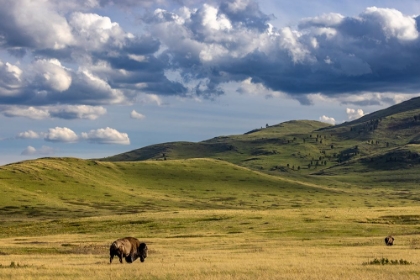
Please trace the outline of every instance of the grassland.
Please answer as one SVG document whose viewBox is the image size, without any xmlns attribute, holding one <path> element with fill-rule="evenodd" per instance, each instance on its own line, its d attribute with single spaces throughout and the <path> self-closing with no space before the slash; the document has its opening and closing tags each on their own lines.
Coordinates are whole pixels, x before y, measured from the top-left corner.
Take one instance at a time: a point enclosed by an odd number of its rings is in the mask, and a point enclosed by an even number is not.
<svg viewBox="0 0 420 280">
<path fill-rule="evenodd" d="M 250 131 L 242 135 L 221 136 L 197 143 L 177 142 L 158 144 L 103 159 L 83 160 L 72 158 L 46 158 L 0 166 L 0 279 L 308 279 L 420 279 L 420 174 L 420 97 L 350 122 L 334 126 L 315 121 L 291 121 Z M 109 246 L 114 239 L 134 235 L 149 245 L 149 256 L 144 263 L 122 264 L 115 262 L 109 266 Z M 395 237 L 395 246 L 385 246 L 384 237 L 391 234 Z"/>
<path fill-rule="evenodd" d="M 85 233 L 77 233 L 5 238 L 0 239 L 1 254 L 0 258 L 2 279 L 130 279 L 134 278 L 149 279 L 380 279 L 418 279 L 420 273 L 418 266 L 420 260 L 418 226 L 403 220 L 395 224 L 395 214 L 401 211 L 406 216 L 417 217 L 418 207 L 391 209 L 387 208 L 367 209 L 347 209 L 333 210 L 329 209 L 257 211 L 237 210 L 187 210 L 172 212 L 158 212 L 76 219 L 88 229 L 95 229 L 97 224 L 106 224 L 110 221 L 118 221 L 129 226 Z M 145 263 L 123 264 L 115 263 L 108 265 L 108 247 L 114 238 L 121 235 L 130 234 L 140 237 L 149 245 L 150 253 Z M 392 260 L 404 260 L 411 263 L 403 265 L 367 265 L 376 258 L 386 258 Z M 383 235 L 388 232 L 396 232 L 396 244 L 392 247 L 383 246 Z M 143 225 L 137 221 L 148 221 Z"/>
<path fill-rule="evenodd" d="M 359 178 L 351 172 L 337 175 L 293 176 L 276 176 L 215 159 L 196 159 L 130 162 L 109 162 L 68 158 L 45 158 L 0 167 L 0 274 L 2 279 L 276 279 L 418 279 L 420 275 L 420 207 L 418 203 L 419 192 L 414 186 L 413 180 L 407 179 L 407 185 L 396 187 L 391 184 L 374 184 L 377 178 L 387 181 L 387 173 Z M 109 266 L 109 246 L 112 241 L 123 236 L 135 236 L 148 244 L 150 251 L 145 263 L 123 264 L 116 262 Z M 405 264 L 381 265 L 369 264 L 375 259 L 403 260 Z M 383 239 L 388 233 L 395 236 L 395 246 L 385 247 Z M 409 175 L 411 171 L 398 170 L 401 175 Z"/>
</svg>

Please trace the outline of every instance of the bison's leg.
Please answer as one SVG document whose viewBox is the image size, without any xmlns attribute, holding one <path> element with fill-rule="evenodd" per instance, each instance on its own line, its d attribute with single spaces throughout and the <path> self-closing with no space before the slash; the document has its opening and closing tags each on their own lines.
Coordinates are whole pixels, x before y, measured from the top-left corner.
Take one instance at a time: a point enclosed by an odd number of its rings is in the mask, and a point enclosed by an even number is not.
<svg viewBox="0 0 420 280">
<path fill-rule="evenodd" d="M 111 264 L 114 257 L 114 255 L 112 254 L 110 254 L 110 264 Z"/>
<path fill-rule="evenodd" d="M 131 256 L 132 263 L 133 262 L 135 262 L 139 256 L 138 255 L 137 253 L 133 253 Z"/>
<path fill-rule="evenodd" d="M 132 263 L 133 261 L 131 255 L 127 256 L 126 255 L 125 259 L 127 263 Z"/>
<path fill-rule="evenodd" d="M 139 256 L 135 253 L 133 253 L 125 257 L 126 262 L 129 263 L 133 263 L 138 257 Z"/>
</svg>

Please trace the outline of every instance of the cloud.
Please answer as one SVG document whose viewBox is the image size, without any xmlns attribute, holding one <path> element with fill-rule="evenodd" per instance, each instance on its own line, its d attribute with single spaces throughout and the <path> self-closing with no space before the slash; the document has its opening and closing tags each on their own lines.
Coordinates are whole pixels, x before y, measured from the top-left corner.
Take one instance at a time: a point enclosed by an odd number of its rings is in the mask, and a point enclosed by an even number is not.
<svg viewBox="0 0 420 280">
<path fill-rule="evenodd" d="M 140 119 L 140 120 L 145 118 L 145 116 L 143 114 L 139 113 L 134 110 L 130 113 L 130 117 L 133 119 Z"/>
<path fill-rule="evenodd" d="M 285 97 L 285 94 L 281 92 L 276 92 L 266 88 L 263 84 L 259 83 L 253 83 L 252 78 L 248 78 L 244 80 L 240 83 L 240 84 L 236 91 L 242 94 L 255 95 L 260 95 L 268 97 Z"/>
<path fill-rule="evenodd" d="M 296 27 L 276 27 L 269 23 L 273 16 L 261 11 L 257 0 L 215 1 L 113 1 L 109 0 L 59 1 L 0 0 L 0 4 L 9 8 L 0 10 L 0 49 L 19 58 L 19 64 L 0 60 L 0 104 L 12 106 L 30 106 L 39 112 L 33 118 L 61 117 L 70 118 L 59 106 L 100 106 L 141 102 L 146 94 L 159 97 L 174 96 L 215 99 L 225 93 L 224 85 L 228 83 L 241 83 L 240 92 L 255 92 L 256 86 L 266 90 L 268 96 L 289 96 L 308 106 L 311 94 L 321 94 L 329 98 L 346 99 L 349 95 L 367 97 L 364 93 L 381 93 L 416 94 L 420 93 L 420 66 L 412 62 L 420 60 L 420 40 L 417 28 L 420 18 L 404 14 L 396 9 L 369 7 L 355 16 L 346 16 L 335 12 L 302 19 Z M 102 7 L 118 8 L 136 7 L 141 24 L 134 35 L 113 18 L 99 14 Z M 80 116 L 73 112 L 73 118 L 96 118 L 100 112 Z M 10 116 L 25 115 L 21 112 L 3 110 L 3 114 Z M 177 79 L 172 81 L 166 76 L 169 72 L 176 73 Z M 381 102 L 393 102 L 390 98 Z"/>
<path fill-rule="evenodd" d="M 303 103 L 307 103 L 306 94 L 321 93 L 330 97 L 345 94 L 357 95 L 361 92 L 367 91 L 380 93 L 387 90 L 411 93 L 420 92 L 420 85 L 416 78 L 420 73 L 420 69 L 411 62 L 419 60 L 418 35 L 415 19 L 393 9 L 369 8 L 356 17 L 348 17 L 338 14 L 326 14 L 320 17 L 303 19 L 297 30 L 290 27 L 276 29 L 268 24 L 268 16 L 261 13 L 254 1 L 236 1 L 230 4 L 225 2 L 219 6 L 204 5 L 199 9 L 177 14 L 162 10 L 156 10 L 154 20 L 150 20 L 151 27 L 166 49 L 161 55 L 170 57 L 171 64 L 176 67 L 185 80 L 195 79 L 198 87 L 202 87 L 201 77 L 207 77 L 208 81 L 204 90 L 197 90 L 196 94 L 212 95 L 216 96 L 223 93 L 218 85 L 231 81 L 242 81 L 249 78 L 255 83 L 260 83 L 269 90 L 287 93 Z M 250 11 L 254 11 L 260 23 L 258 28 L 254 28 L 247 23 Z M 231 24 L 220 25 L 224 14 Z"/>
<path fill-rule="evenodd" d="M 8 107 L 2 111 L 2 114 L 7 117 L 25 117 L 27 118 L 39 120 L 44 119 L 49 117 L 49 113 L 48 110 L 42 109 L 38 109 L 34 107 L 30 106 L 31 107 L 19 107 L 11 106 L 13 107 Z"/>
<path fill-rule="evenodd" d="M 268 26 L 268 22 L 271 17 L 261 12 L 258 2 L 251 0 L 235 0 L 233 1 L 222 1 L 220 7 L 219 12 L 224 15 L 235 25 L 244 25 L 248 28 L 255 28 L 263 32 Z"/>
<path fill-rule="evenodd" d="M 22 85 L 22 70 L 18 66 L 8 63 L 9 62 L 3 63 L 0 59 L 0 96 L 13 97 L 19 92 Z"/>
<path fill-rule="evenodd" d="M 35 61 L 33 65 L 35 74 L 36 83 L 40 83 L 49 89 L 53 91 L 62 92 L 66 90 L 70 87 L 72 80 L 71 74 L 62 66 L 59 60 L 55 59 L 50 59 L 48 60 L 42 59 Z"/>
<path fill-rule="evenodd" d="M 101 129 L 91 130 L 88 132 L 82 132 L 80 137 L 72 130 L 68 128 L 64 127 L 54 127 L 56 128 L 51 128 L 45 133 L 37 133 L 31 130 L 24 132 L 19 133 L 15 138 L 24 139 L 34 139 L 38 138 L 43 137 L 45 141 L 52 142 L 73 143 L 77 142 L 82 139 L 87 140 L 88 142 L 100 144 L 115 144 L 128 145 L 130 144 L 130 140 L 127 133 L 121 133 L 114 129 L 109 127 Z M 133 110 L 130 116 L 135 119 L 141 119 L 145 117 Z"/>
<path fill-rule="evenodd" d="M 335 125 L 336 121 L 334 118 L 325 116 L 324 114 L 323 116 L 319 117 L 319 120 L 322 122 L 328 123 L 334 125 Z"/>
<path fill-rule="evenodd" d="M 121 133 L 114 129 L 107 127 L 108 128 L 92 130 L 88 133 L 84 132 L 81 135 L 82 138 L 92 143 L 107 144 L 114 144 L 129 145 L 130 141 L 127 133 Z"/>
<path fill-rule="evenodd" d="M 22 107 L 8 106 L 0 108 L 0 112 L 5 116 L 10 117 L 24 117 L 37 120 L 40 120 L 48 118 L 71 119 L 83 119 L 94 120 L 103 115 L 106 114 L 107 110 L 101 106 L 75 105 L 60 105 L 56 106 L 39 107 L 37 108 L 30 106 L 32 107 Z"/>
<path fill-rule="evenodd" d="M 136 102 L 143 103 L 156 103 L 156 105 L 161 106 L 163 102 L 162 101 L 162 100 L 158 95 L 154 94 L 146 94 L 137 97 Z"/>
<path fill-rule="evenodd" d="M 45 49 L 45 48 L 58 49 L 62 49 L 72 44 L 74 40 L 70 27 L 65 17 L 58 13 L 50 1 L 41 1 L 19 0 L 12 1 L 4 0 L 0 0 L 0 5 L 8 8 L 0 9 L 0 33 L 2 37 L 3 44 L 12 47 L 23 47 Z"/>
<path fill-rule="evenodd" d="M 69 18 L 69 25 L 72 27 L 76 37 L 78 46 L 91 50 L 96 50 L 111 46 L 121 47 L 124 43 L 125 38 L 130 35 L 125 33 L 117 22 L 112 22 L 110 18 L 91 13 L 73 12 Z"/>
<path fill-rule="evenodd" d="M 75 105 L 68 105 L 66 106 L 62 106 L 52 107 L 49 111 L 51 117 L 59 118 L 64 119 L 84 119 L 95 120 L 100 116 L 106 114 L 107 110 L 104 107 L 100 106 Z"/>
<path fill-rule="evenodd" d="M 21 152 L 21 155 L 51 155 L 55 154 L 55 149 L 52 148 L 47 146 L 43 146 L 38 150 L 35 148 L 31 146 L 28 146 L 25 150 Z"/>
<path fill-rule="evenodd" d="M 417 39 L 419 35 L 416 26 L 416 22 L 414 18 L 410 16 L 406 16 L 397 10 L 393 9 L 382 8 L 372 7 L 368 7 L 364 13 L 361 14 L 362 18 L 380 25 L 384 36 L 388 39 L 392 38 L 396 38 L 403 41 L 409 40 L 413 40 Z"/>
<path fill-rule="evenodd" d="M 32 155 L 36 154 L 36 149 L 34 147 L 30 146 L 28 146 L 25 150 L 21 152 L 21 155 Z"/>
<path fill-rule="evenodd" d="M 347 108 L 346 111 L 347 115 L 349 120 L 354 120 L 359 118 L 365 115 L 364 114 L 364 113 L 362 109 L 357 109 Z"/>
<path fill-rule="evenodd" d="M 78 137 L 75 132 L 68 128 L 64 127 L 56 127 L 54 128 L 50 128 L 48 132 L 48 133 L 45 134 L 44 139 L 46 141 L 52 142 L 56 142 L 73 143 L 78 141 Z"/>
<path fill-rule="evenodd" d="M 29 131 L 22 132 L 17 135 L 17 138 L 22 139 L 36 139 L 40 137 L 41 136 L 37 133 L 31 130 L 27 130 Z"/>
</svg>

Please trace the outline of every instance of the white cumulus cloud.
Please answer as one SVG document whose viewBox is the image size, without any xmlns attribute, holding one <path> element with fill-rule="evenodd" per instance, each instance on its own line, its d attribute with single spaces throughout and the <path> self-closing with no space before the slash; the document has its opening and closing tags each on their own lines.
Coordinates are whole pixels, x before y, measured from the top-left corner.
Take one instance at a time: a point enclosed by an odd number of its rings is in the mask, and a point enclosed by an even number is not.
<svg viewBox="0 0 420 280">
<path fill-rule="evenodd" d="M 7 117 L 25 117 L 27 118 L 39 120 L 47 118 L 50 116 L 48 110 L 36 108 L 31 106 L 29 107 L 18 107 L 14 106 L 6 109 L 2 112 L 3 115 Z"/>
<path fill-rule="evenodd" d="M 55 91 L 61 92 L 66 90 L 70 87 L 72 80 L 70 73 L 62 66 L 59 60 L 55 59 L 46 60 L 42 59 L 36 61 L 33 66 L 36 73 L 36 79 L 39 83 L 40 80 L 46 86 Z"/>
<path fill-rule="evenodd" d="M 68 128 L 64 127 L 56 127 L 54 128 L 50 128 L 48 133 L 45 134 L 44 138 L 46 141 L 53 142 L 60 142 L 71 143 L 76 142 L 78 141 L 78 137 L 75 132 Z"/>
<path fill-rule="evenodd" d="M 69 23 L 73 28 L 75 36 L 78 40 L 78 44 L 88 49 L 98 49 L 109 43 L 117 46 L 121 46 L 124 40 L 128 35 L 121 28 L 118 23 L 114 22 L 108 17 L 101 16 L 97 14 L 91 13 L 87 13 L 75 12 L 70 16 Z"/>
<path fill-rule="evenodd" d="M 130 117 L 133 119 L 144 119 L 145 117 L 143 114 L 139 113 L 134 110 L 130 113 Z"/>
<path fill-rule="evenodd" d="M 0 5 L 3 7 L 0 12 L 1 21 L 8 21 L 8 23 L 0 27 L 0 32 L 4 38 L 25 46 L 46 49 L 62 49 L 72 44 L 74 40 L 70 27 L 65 17 L 56 11 L 52 1 L 48 1 L 16 0 L 12 1 L 6 0 L 0 0 Z"/>
<path fill-rule="evenodd" d="M 129 145 L 130 141 L 127 133 L 121 133 L 116 130 L 112 128 L 106 127 L 108 128 L 92 130 L 89 132 L 83 132 L 81 135 L 82 138 L 92 143 L 107 144 L 116 144 Z"/>
<path fill-rule="evenodd" d="M 29 146 L 24 150 L 22 151 L 21 155 L 33 155 L 37 153 L 35 152 L 37 152 L 35 148 L 31 146 Z"/>
<path fill-rule="evenodd" d="M 77 105 L 76 105 L 69 105 L 65 106 L 59 106 L 50 108 L 49 110 L 51 117 L 66 119 L 84 119 L 95 120 L 100 116 L 106 114 L 107 110 L 104 107 L 100 106 Z"/>
<path fill-rule="evenodd" d="M 359 118 L 365 115 L 364 114 L 364 113 L 362 109 L 357 109 L 347 108 L 346 111 L 347 115 L 349 120 L 354 120 Z"/>
<path fill-rule="evenodd" d="M 0 59 L 0 96 L 12 96 L 16 94 L 21 87 L 22 85 L 22 81 L 21 77 L 23 72 L 18 66 L 8 63 L 9 62 L 3 63 Z"/>
<path fill-rule="evenodd" d="M 40 137 L 40 135 L 32 130 L 27 130 L 29 131 L 22 132 L 17 135 L 17 138 L 24 139 L 36 139 Z"/>
<path fill-rule="evenodd" d="M 28 146 L 24 151 L 22 151 L 21 155 L 51 155 L 55 153 L 55 149 L 54 149 L 51 147 L 47 146 L 43 146 L 39 149 L 38 150 L 32 146 Z"/>
<path fill-rule="evenodd" d="M 320 117 L 319 116 L 319 120 L 322 122 L 328 123 L 334 125 L 335 125 L 336 121 L 333 117 L 329 117 L 324 115 Z"/>
<path fill-rule="evenodd" d="M 395 37 L 401 40 L 414 40 L 418 38 L 418 33 L 416 25 L 416 22 L 413 17 L 404 15 L 400 11 L 393 9 L 381 8 L 373 7 L 369 7 L 361 16 L 366 19 L 371 20 L 378 22 L 382 25 L 382 29 L 384 33 L 387 38 Z"/>
</svg>

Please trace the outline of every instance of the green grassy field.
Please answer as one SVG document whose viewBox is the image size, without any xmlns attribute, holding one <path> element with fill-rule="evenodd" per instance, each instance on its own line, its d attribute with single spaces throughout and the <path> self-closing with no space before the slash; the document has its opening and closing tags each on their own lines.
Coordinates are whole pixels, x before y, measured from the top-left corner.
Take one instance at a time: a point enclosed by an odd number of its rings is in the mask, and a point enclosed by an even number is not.
<svg viewBox="0 0 420 280">
<path fill-rule="evenodd" d="M 214 159 L 197 159 L 133 162 L 109 162 L 68 158 L 45 158 L 0 167 L 0 273 L 2 279 L 283 279 L 418 279 L 420 275 L 420 218 L 419 193 L 415 186 L 415 177 L 405 178 L 406 184 L 381 184 L 390 180 L 388 172 L 379 171 L 362 175 L 352 170 L 334 175 L 296 176 L 292 173 L 287 176 L 272 175 Z M 133 235 L 149 245 L 149 256 L 144 263 L 120 264 L 116 261 L 109 266 L 109 246 L 114 239 Z M 385 246 L 383 238 L 389 234 L 395 235 L 395 246 Z M 399 173 L 403 178 L 414 172 L 400 169 Z M 375 258 L 378 262 L 389 260 L 388 265 L 375 264 Z"/>
</svg>

